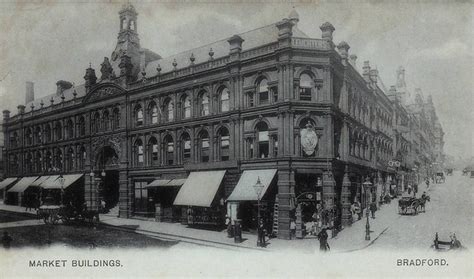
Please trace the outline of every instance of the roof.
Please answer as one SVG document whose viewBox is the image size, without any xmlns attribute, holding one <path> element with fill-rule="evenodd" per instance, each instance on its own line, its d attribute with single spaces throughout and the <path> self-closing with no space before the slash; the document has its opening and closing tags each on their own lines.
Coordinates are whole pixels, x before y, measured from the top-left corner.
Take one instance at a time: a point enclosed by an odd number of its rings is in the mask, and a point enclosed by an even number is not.
<svg viewBox="0 0 474 279">
<path fill-rule="evenodd" d="M 175 60 L 177 64 L 177 68 L 183 68 L 189 66 L 191 62 L 190 59 L 192 53 L 195 59 L 194 63 L 196 64 L 208 61 L 210 57 L 209 54 L 211 48 L 214 53 L 213 58 L 215 59 L 228 56 L 230 48 L 227 38 L 206 45 L 185 51 L 165 58 L 159 59 L 149 63 L 146 67 L 146 73 L 147 77 L 153 76 L 157 75 L 157 66 L 160 65 L 161 71 L 163 73 L 169 72 L 173 70 L 173 63 Z M 244 51 L 274 42 L 278 42 L 278 29 L 275 23 L 249 31 L 239 34 L 238 34 L 244 41 L 242 44 L 242 51 Z M 309 38 L 307 35 L 295 26 L 293 28 L 293 36 L 303 38 Z"/>
<path fill-rule="evenodd" d="M 25 105 L 25 112 L 30 112 L 31 110 L 31 104 L 34 104 L 34 110 L 36 110 L 40 109 L 41 105 L 41 101 L 43 101 L 43 108 L 49 107 L 51 106 L 51 102 L 50 101 L 52 97 L 54 101 L 53 105 L 58 104 L 62 102 L 61 96 L 54 93 L 41 98 L 35 99 L 34 101 L 30 102 Z M 76 98 L 80 98 L 86 95 L 85 85 L 81 83 L 81 85 L 67 89 L 63 92 L 64 97 L 64 101 L 69 101 L 73 99 L 74 99 L 74 91 L 76 91 Z"/>
</svg>

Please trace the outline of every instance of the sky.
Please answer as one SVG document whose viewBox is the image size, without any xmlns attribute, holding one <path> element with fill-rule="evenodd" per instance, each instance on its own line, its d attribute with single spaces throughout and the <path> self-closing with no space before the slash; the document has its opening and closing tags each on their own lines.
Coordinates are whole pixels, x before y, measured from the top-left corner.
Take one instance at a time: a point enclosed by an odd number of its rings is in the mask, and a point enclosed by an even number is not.
<svg viewBox="0 0 474 279">
<path fill-rule="evenodd" d="M 137 23 L 141 46 L 150 49 L 164 57 L 272 23 L 287 17 L 293 6 L 300 15 L 299 28 L 312 38 L 321 38 L 320 25 L 329 20 L 335 27 L 334 42 L 347 41 L 351 47 L 349 53 L 358 55 L 358 67 L 367 60 L 378 69 L 384 84 L 388 87 L 396 83 L 396 71 L 399 66 L 405 66 L 408 89 L 413 93 L 415 88 L 421 88 L 425 97 L 431 94 L 445 135 L 445 152 L 457 158 L 473 156 L 474 144 L 473 137 L 474 125 L 473 62 L 472 47 L 474 6 L 467 1 L 451 3 L 440 1 L 419 1 L 414 4 L 408 1 L 297 1 L 203 1 L 131 1 L 139 14 Z M 42 1 L 0 2 L 0 110 L 7 109 L 16 112 L 16 105 L 24 103 L 25 81 L 34 81 L 36 98 L 55 93 L 57 81 L 63 79 L 80 85 L 89 62 L 98 74 L 104 56 L 110 57 L 115 46 L 119 27 L 118 13 L 123 1 Z"/>
</svg>

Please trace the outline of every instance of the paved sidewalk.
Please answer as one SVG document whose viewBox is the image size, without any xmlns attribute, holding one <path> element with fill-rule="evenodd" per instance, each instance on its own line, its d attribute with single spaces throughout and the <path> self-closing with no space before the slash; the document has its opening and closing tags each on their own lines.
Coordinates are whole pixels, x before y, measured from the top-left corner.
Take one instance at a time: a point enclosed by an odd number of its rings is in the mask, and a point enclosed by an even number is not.
<svg viewBox="0 0 474 279">
<path fill-rule="evenodd" d="M 234 243 L 234 238 L 228 238 L 225 230 L 220 231 L 200 229 L 190 227 L 177 223 L 166 223 L 135 219 L 126 219 L 108 215 L 101 215 L 100 220 L 102 224 L 121 229 L 148 235 L 154 237 L 165 239 L 179 240 L 184 242 L 227 249 L 252 249 L 268 251 L 287 251 L 306 253 L 313 253 L 319 250 L 319 241 L 314 237 L 308 237 L 304 239 L 289 240 L 285 240 L 273 238 L 268 240 L 267 247 L 263 248 L 257 247 L 257 238 L 256 234 L 242 233 L 243 243 Z M 334 238 L 328 240 L 332 252 L 347 252 L 364 249 L 380 236 L 383 232 L 387 230 L 394 217 L 398 219 L 397 200 L 393 200 L 391 204 L 383 205 L 376 213 L 376 219 L 370 219 L 371 237 L 370 241 L 365 241 L 365 226 L 366 222 L 364 218 L 347 227 L 343 230 Z M 21 213 L 27 213 L 24 207 L 7 205 L 0 203 L 0 210 L 4 210 Z M 30 211 L 31 215 L 35 214 L 35 211 Z M 328 231 L 330 238 L 332 232 Z"/>
</svg>

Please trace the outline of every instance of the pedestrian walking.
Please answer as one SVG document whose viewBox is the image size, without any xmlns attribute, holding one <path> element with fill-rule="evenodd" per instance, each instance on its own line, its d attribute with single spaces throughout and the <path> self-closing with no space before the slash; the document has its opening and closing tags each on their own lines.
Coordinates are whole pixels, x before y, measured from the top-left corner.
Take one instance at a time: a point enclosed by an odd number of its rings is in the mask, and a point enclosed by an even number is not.
<svg viewBox="0 0 474 279">
<path fill-rule="evenodd" d="M 1 238 L 2 242 L 3 248 L 8 249 L 11 247 L 11 243 L 13 240 L 11 236 L 9 235 L 7 231 L 4 231 L 2 239 Z"/>
<path fill-rule="evenodd" d="M 290 223 L 290 235 L 291 233 L 290 238 L 293 239 L 294 239 L 296 235 L 296 225 L 295 220 L 292 219 Z"/>
<path fill-rule="evenodd" d="M 227 234 L 229 238 L 232 238 L 233 236 L 233 229 L 231 220 L 229 216 L 227 214 L 226 216 L 225 223 L 227 227 Z"/>
<path fill-rule="evenodd" d="M 265 231 L 264 224 L 262 219 L 260 219 L 257 231 L 258 235 L 258 245 L 261 247 L 266 247 L 265 238 Z"/>
<path fill-rule="evenodd" d="M 327 232 L 327 228 L 325 226 L 319 233 L 317 236 L 319 240 L 320 244 L 320 251 L 326 251 L 330 248 L 327 242 L 328 236 Z"/>
<path fill-rule="evenodd" d="M 372 202 L 369 207 L 371 212 L 372 218 L 373 219 L 375 219 L 375 212 L 377 209 L 376 203 L 374 202 Z"/>
</svg>

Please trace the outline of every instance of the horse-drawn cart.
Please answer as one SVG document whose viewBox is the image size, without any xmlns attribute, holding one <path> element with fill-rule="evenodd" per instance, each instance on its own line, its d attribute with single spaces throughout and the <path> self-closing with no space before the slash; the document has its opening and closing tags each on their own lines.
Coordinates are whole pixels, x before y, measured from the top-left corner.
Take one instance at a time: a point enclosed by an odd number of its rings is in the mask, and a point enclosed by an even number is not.
<svg viewBox="0 0 474 279">
<path fill-rule="evenodd" d="M 405 215 L 409 214 L 411 215 L 415 215 L 418 213 L 419 201 L 418 199 L 411 197 L 402 197 L 398 202 L 398 206 L 399 214 Z"/>
<path fill-rule="evenodd" d="M 37 214 L 39 218 L 44 220 L 45 224 L 57 224 L 60 222 L 64 224 L 69 223 L 73 221 L 87 222 L 93 224 L 99 223 L 99 216 L 98 211 L 85 209 L 80 211 L 80 212 L 71 207 L 62 206 L 58 205 L 43 205 L 39 207 Z"/>
</svg>

